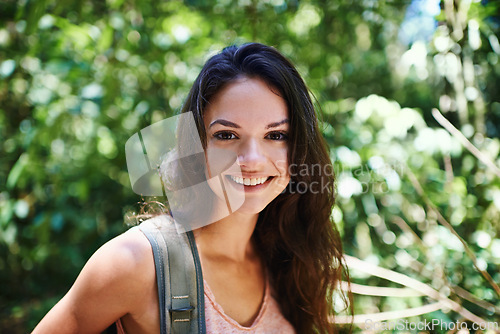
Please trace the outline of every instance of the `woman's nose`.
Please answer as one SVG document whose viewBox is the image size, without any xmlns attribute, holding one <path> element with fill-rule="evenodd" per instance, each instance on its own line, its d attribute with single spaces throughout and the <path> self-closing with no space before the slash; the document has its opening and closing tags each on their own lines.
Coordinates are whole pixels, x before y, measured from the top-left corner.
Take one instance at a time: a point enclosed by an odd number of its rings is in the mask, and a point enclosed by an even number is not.
<svg viewBox="0 0 500 334">
<path fill-rule="evenodd" d="M 246 167 L 250 169 L 254 169 L 260 167 L 265 161 L 265 157 L 264 153 L 257 140 L 250 140 L 243 142 L 238 153 L 238 165 Z"/>
</svg>

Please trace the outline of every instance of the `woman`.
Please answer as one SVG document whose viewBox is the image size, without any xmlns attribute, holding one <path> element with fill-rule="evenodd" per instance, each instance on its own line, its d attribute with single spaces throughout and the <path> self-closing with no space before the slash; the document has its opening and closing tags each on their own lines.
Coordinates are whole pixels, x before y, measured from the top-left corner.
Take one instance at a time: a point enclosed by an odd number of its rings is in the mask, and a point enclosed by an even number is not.
<svg viewBox="0 0 500 334">
<path fill-rule="evenodd" d="M 306 86 L 293 65 L 273 48 L 256 43 L 231 46 L 209 59 L 196 80 L 183 107 L 183 113 L 192 112 L 207 160 L 206 176 L 211 177 L 210 153 L 219 150 L 234 152 L 241 173 L 226 172 L 223 179 L 227 186 L 243 192 L 244 200 L 236 211 L 193 231 L 205 282 L 205 301 L 207 332 L 222 330 L 238 332 L 335 333 L 333 318 L 333 296 L 344 273 L 341 242 L 330 216 L 334 201 L 334 181 L 326 146 L 319 131 L 315 110 Z M 35 329 L 36 333 L 73 333 L 100 332 L 118 320 L 118 326 L 128 333 L 158 333 L 160 328 L 158 295 L 154 262 L 150 244 L 140 230 L 133 229 L 104 244 L 91 258 L 66 296 L 52 309 Z"/>
</svg>

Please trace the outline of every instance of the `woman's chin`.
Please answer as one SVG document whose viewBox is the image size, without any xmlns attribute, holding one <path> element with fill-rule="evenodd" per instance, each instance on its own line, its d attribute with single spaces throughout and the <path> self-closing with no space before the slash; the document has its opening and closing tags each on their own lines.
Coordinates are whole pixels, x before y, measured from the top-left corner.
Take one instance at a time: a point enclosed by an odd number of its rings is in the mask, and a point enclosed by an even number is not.
<svg viewBox="0 0 500 334">
<path fill-rule="evenodd" d="M 262 199 L 254 198 L 249 198 L 247 197 L 242 205 L 235 212 L 242 214 L 258 214 L 264 210 L 272 201 L 263 201 Z"/>
<path fill-rule="evenodd" d="M 235 211 L 235 213 L 247 215 L 253 215 L 258 214 L 265 209 L 266 205 L 244 204 L 242 206 Z"/>
</svg>

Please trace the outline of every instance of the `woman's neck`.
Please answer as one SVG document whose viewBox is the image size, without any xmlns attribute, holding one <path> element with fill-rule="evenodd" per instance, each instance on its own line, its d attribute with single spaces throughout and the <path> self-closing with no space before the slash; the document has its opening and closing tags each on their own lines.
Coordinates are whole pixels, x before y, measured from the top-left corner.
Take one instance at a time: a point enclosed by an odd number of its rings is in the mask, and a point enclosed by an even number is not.
<svg viewBox="0 0 500 334">
<path fill-rule="evenodd" d="M 255 258 L 256 254 L 251 238 L 257 222 L 258 214 L 247 215 L 236 212 L 216 222 L 193 231 L 195 236 L 197 245 L 200 251 L 204 256 L 222 258 L 237 263 L 242 263 Z"/>
</svg>

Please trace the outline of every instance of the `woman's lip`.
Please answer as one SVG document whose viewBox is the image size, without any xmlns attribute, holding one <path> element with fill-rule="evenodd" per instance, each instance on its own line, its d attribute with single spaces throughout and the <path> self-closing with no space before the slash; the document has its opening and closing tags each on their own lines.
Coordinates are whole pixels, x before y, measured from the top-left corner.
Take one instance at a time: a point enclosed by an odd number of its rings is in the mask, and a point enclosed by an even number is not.
<svg viewBox="0 0 500 334">
<path fill-rule="evenodd" d="M 250 175 L 246 174 L 237 174 L 239 175 L 226 174 L 226 176 L 233 177 L 241 177 L 246 179 L 259 178 L 266 178 L 273 177 L 276 175 L 260 175 L 254 174 Z"/>
<path fill-rule="evenodd" d="M 262 188 L 267 186 L 274 178 L 274 176 L 268 176 L 266 181 L 260 184 L 254 185 L 246 185 L 239 183 L 235 182 L 232 178 L 231 175 L 226 175 L 227 178 L 233 186 L 243 187 L 243 188 L 246 192 L 254 190 L 258 190 Z"/>
</svg>

